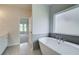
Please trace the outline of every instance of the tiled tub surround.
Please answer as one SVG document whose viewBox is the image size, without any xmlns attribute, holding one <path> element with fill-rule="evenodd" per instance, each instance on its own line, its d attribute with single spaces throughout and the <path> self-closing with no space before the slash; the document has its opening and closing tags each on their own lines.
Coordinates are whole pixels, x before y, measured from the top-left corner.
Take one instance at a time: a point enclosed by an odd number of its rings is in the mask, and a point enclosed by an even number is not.
<svg viewBox="0 0 79 59">
<path fill-rule="evenodd" d="M 63 38 L 63 40 L 77 44 L 79 44 L 79 36 L 68 35 L 64 34 L 53 33 L 49 33 L 49 35 L 47 34 L 32 34 L 33 44 L 34 49 L 39 49 L 39 44 L 38 39 L 42 37 L 49 37 L 47 36 L 58 39 L 61 38 L 59 39 Z"/>
<path fill-rule="evenodd" d="M 79 44 L 79 36 L 69 35 L 63 34 L 53 33 L 49 33 L 49 37 L 52 37 L 58 39 L 62 39 L 63 37 L 63 40 L 77 44 Z"/>
</svg>

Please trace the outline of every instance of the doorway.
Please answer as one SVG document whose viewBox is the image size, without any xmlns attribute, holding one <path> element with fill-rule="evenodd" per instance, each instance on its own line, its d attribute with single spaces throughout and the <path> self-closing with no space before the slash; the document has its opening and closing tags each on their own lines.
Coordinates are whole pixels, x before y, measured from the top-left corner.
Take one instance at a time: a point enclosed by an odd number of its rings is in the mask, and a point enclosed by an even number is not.
<svg viewBox="0 0 79 59">
<path fill-rule="evenodd" d="M 19 28 L 20 34 L 20 54 L 23 55 L 28 55 L 32 54 L 33 47 L 32 38 L 31 39 L 32 35 L 32 26 L 31 28 L 32 24 L 31 24 L 32 22 L 31 18 L 26 17 L 22 17 L 20 20 Z"/>
<path fill-rule="evenodd" d="M 20 20 L 19 28 L 20 32 L 20 44 L 24 43 L 28 43 L 29 36 L 28 29 L 29 28 L 28 25 L 28 18 L 26 17 L 22 17 Z"/>
</svg>

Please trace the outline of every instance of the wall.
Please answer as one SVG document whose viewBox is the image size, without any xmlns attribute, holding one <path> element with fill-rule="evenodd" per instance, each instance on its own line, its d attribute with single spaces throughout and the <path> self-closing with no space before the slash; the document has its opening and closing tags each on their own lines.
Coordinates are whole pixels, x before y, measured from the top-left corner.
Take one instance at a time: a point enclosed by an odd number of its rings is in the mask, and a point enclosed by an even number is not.
<svg viewBox="0 0 79 59">
<path fill-rule="evenodd" d="M 19 36 L 19 25 L 20 19 L 22 16 L 26 16 L 30 17 L 32 15 L 28 13 L 30 13 L 30 11 L 29 10 L 23 9 L 16 7 L 5 5 L 0 5 L 0 35 L 3 33 L 8 32 L 9 34 L 8 46 L 13 46 L 11 45 L 19 44 L 19 39 L 20 41 Z"/>
<path fill-rule="evenodd" d="M 62 39 L 66 41 L 71 42 L 77 44 L 79 44 L 79 36 L 70 35 L 58 33 L 51 33 L 50 32 L 49 37 L 52 37 L 58 39 Z"/>
<path fill-rule="evenodd" d="M 35 4 L 37 5 L 32 5 L 32 23 L 33 21 L 32 26 L 32 33 L 34 45 L 35 48 L 38 47 L 38 41 L 37 43 L 38 38 L 42 37 L 43 36 L 47 36 L 49 32 L 49 9 L 48 5 L 39 5 Z"/>
<path fill-rule="evenodd" d="M 77 44 L 79 44 L 79 16 L 78 18 L 79 10 L 79 5 L 77 5 L 73 7 L 65 10 L 68 10 L 64 12 L 62 10 L 62 13 L 57 13 L 54 18 L 54 22 L 53 33 L 49 33 L 51 34 L 49 36 L 54 38 L 61 39 L 61 38 L 67 41 Z"/>
<path fill-rule="evenodd" d="M 65 9 L 70 7 L 74 5 L 71 4 L 54 4 L 50 6 L 50 15 L 49 28 L 49 32 L 52 33 L 53 33 L 53 18 L 54 14 Z"/>
<path fill-rule="evenodd" d="M 79 6 L 76 8 L 74 8 L 68 11 L 60 13 L 55 15 L 54 20 L 54 31 L 52 32 L 56 33 L 60 33 L 63 34 L 72 35 L 79 36 L 79 15 L 78 17 L 79 13 Z"/>
<path fill-rule="evenodd" d="M 48 24 L 49 22 L 49 8 L 45 5 L 32 5 L 32 9 L 33 13 L 32 11 L 33 21 L 33 34 L 44 34 L 49 33 L 49 28 L 48 30 L 49 26 Z"/>
<path fill-rule="evenodd" d="M 74 13 L 71 13 L 69 14 L 69 12 L 68 13 L 69 15 L 64 15 L 64 16 L 62 16 L 64 20 L 62 20 L 62 19 L 58 18 L 59 21 L 58 21 L 55 23 L 55 22 L 54 23 L 52 17 L 51 18 L 50 22 L 51 23 L 50 26 L 51 28 L 50 28 L 50 33 L 49 34 L 50 37 L 57 38 L 57 39 L 62 39 L 66 41 L 72 42 L 72 43 L 79 44 L 79 36 L 78 35 L 79 35 L 79 33 L 78 33 L 79 31 L 78 31 L 79 28 L 78 28 L 78 22 L 79 22 L 79 20 L 78 20 L 79 18 L 78 17 L 74 17 L 74 16 L 77 16 L 79 14 L 78 12 L 76 13 L 74 12 Z M 55 24 L 58 24 L 58 26 L 55 25 Z M 56 26 L 56 28 L 52 26 Z M 76 7 L 75 5 L 74 7 Z M 76 11 L 78 11 L 77 9 Z M 69 32 L 68 30 L 70 30 Z M 73 19 L 71 20 L 71 19 Z M 74 20 L 74 19 L 76 19 Z M 62 24 L 60 25 L 60 24 Z M 60 29 L 60 28 L 62 28 Z M 64 5 L 63 5 L 64 6 Z M 78 6 L 79 6 L 79 5 Z M 71 17 L 70 17 L 71 16 Z M 67 19 L 67 20 L 66 19 Z M 51 21 L 52 20 L 52 21 Z M 54 24 L 54 25 L 53 24 Z M 77 28 L 77 29 L 76 28 Z M 59 32 L 58 32 L 59 31 Z"/>
</svg>

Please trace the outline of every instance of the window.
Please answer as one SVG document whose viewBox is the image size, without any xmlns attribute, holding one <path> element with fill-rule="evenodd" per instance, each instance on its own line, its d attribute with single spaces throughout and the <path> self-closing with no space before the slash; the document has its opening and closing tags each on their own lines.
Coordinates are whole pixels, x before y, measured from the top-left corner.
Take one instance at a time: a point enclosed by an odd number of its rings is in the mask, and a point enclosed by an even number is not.
<svg viewBox="0 0 79 59">
<path fill-rule="evenodd" d="M 26 26 L 26 24 L 24 24 L 24 31 L 26 32 L 27 31 Z"/>
<path fill-rule="evenodd" d="M 25 24 L 20 24 L 20 32 L 26 32 L 27 30 L 27 25 Z"/>
<path fill-rule="evenodd" d="M 20 31 L 23 31 L 23 24 L 20 24 Z"/>
</svg>

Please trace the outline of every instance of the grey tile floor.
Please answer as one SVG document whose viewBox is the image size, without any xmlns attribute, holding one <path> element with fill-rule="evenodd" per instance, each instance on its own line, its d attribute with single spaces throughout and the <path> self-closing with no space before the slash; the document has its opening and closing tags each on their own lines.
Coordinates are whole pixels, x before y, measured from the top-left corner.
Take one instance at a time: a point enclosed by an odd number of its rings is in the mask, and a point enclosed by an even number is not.
<svg viewBox="0 0 79 59">
<path fill-rule="evenodd" d="M 6 49 L 3 54 L 4 55 L 19 55 L 20 54 L 19 50 L 20 52 L 19 48 L 21 47 L 18 45 L 14 46 L 11 46 L 7 48 Z"/>
<path fill-rule="evenodd" d="M 23 33 L 25 34 L 20 34 L 20 43 L 23 43 L 28 42 L 28 34 Z"/>
<path fill-rule="evenodd" d="M 31 51 L 29 47 L 28 43 L 22 43 L 22 44 L 14 46 L 8 47 L 3 54 L 4 55 L 41 55 L 41 53 L 39 49 L 37 50 Z"/>
<path fill-rule="evenodd" d="M 4 55 L 41 55 L 41 53 L 39 49 L 37 50 L 35 50 L 31 51 L 27 42 L 28 42 L 28 38 L 27 34 L 20 34 L 20 43 L 22 44 L 19 45 L 11 46 L 6 49 L 3 54 Z"/>
</svg>

